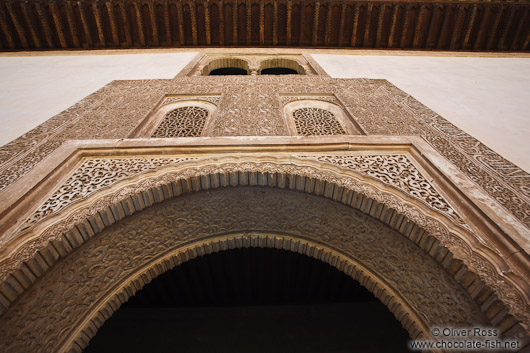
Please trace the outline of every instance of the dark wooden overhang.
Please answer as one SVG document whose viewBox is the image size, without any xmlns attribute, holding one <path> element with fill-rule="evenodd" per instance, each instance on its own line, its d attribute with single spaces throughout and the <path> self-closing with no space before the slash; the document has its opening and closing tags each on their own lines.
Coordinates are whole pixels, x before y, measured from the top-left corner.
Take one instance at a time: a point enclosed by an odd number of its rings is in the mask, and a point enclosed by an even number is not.
<svg viewBox="0 0 530 353">
<path fill-rule="evenodd" d="M 0 50 L 168 47 L 235 46 L 239 47 L 260 46 L 310 47 L 321 48 L 379 48 L 483 51 L 528 51 L 530 38 L 530 2 L 512 1 L 392 1 L 306 0 L 89 0 L 79 1 L 57 0 L 2 0 L 0 4 Z"/>
</svg>

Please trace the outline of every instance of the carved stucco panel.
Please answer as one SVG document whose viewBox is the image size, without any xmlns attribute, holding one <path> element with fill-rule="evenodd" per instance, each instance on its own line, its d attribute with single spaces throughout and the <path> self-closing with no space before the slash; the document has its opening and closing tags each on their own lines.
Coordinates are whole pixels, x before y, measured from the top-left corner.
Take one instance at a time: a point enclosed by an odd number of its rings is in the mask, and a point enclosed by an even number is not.
<svg viewBox="0 0 530 353">
<path fill-rule="evenodd" d="M 191 195 L 157 205 L 114 225 L 93 238 L 58 264 L 25 293 L 0 319 L 0 341 L 6 353 L 25 351 L 53 352 L 108 291 L 132 274 L 134 270 L 187 241 L 200 239 L 208 236 L 230 232 L 262 231 L 305 237 L 338 249 L 370 270 L 391 287 L 397 290 L 410 306 L 419 312 L 426 325 L 464 326 L 488 323 L 470 297 L 445 271 L 414 244 L 380 222 L 340 204 L 314 196 L 271 189 L 248 189 L 240 188 Z"/>
</svg>

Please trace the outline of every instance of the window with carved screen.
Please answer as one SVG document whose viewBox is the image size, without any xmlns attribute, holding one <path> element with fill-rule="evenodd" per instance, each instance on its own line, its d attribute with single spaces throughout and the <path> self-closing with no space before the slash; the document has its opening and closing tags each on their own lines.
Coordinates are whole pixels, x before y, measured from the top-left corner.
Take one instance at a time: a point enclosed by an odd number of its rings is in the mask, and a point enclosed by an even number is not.
<svg viewBox="0 0 530 353">
<path fill-rule="evenodd" d="M 186 106 L 184 107 L 177 108 L 167 113 L 162 120 L 154 132 L 151 137 L 159 137 L 163 138 L 176 137 L 200 137 L 209 114 L 208 110 L 204 108 L 195 106 Z"/>
<path fill-rule="evenodd" d="M 306 107 L 304 108 L 300 108 L 293 111 L 293 117 L 297 132 L 299 135 L 308 136 L 335 135 L 343 135 L 347 134 L 333 113 L 325 109 L 313 107 Z"/>
</svg>

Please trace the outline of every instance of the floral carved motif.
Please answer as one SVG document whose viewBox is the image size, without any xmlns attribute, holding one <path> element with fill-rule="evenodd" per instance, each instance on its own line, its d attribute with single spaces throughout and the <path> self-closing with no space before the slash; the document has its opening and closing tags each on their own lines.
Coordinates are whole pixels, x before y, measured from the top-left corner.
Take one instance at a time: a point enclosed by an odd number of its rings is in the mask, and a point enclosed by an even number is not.
<svg viewBox="0 0 530 353">
<path fill-rule="evenodd" d="M 97 191 L 130 177 L 153 170 L 163 166 L 175 165 L 184 161 L 196 159 L 192 157 L 185 157 L 183 158 L 105 158 L 88 159 L 79 167 L 69 179 L 26 220 L 21 230 L 22 231 L 30 227 L 47 216 L 60 211 L 69 205 L 85 198 Z"/>
<path fill-rule="evenodd" d="M 197 101 L 205 101 L 214 104 L 218 107 L 220 100 L 220 96 L 194 96 L 190 97 L 183 96 L 179 97 L 168 97 L 164 99 L 161 105 L 164 105 L 177 102 L 184 101 L 192 100 Z"/>
<path fill-rule="evenodd" d="M 434 209 L 441 212 L 456 221 L 461 225 L 467 228 L 463 220 L 454 209 L 421 173 L 407 157 L 406 155 L 399 154 L 397 155 L 358 155 L 350 156 L 346 155 L 328 156 L 303 156 L 300 158 L 311 159 L 335 165 L 348 170 L 354 171 L 360 174 L 380 181 L 403 191 L 415 198 L 421 200 Z"/>
</svg>

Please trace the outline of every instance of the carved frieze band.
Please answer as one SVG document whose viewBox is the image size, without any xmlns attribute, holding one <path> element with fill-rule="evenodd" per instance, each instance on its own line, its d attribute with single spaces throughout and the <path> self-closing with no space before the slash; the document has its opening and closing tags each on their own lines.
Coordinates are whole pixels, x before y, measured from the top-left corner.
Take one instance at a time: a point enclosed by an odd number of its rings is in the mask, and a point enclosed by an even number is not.
<svg viewBox="0 0 530 353">
<path fill-rule="evenodd" d="M 417 199 L 422 201 L 430 207 L 444 214 L 455 221 L 463 227 L 468 228 L 461 216 L 456 211 L 421 173 L 409 159 L 405 154 L 395 154 L 393 155 L 361 155 L 349 156 L 345 155 L 307 156 L 300 156 L 300 158 L 313 160 L 334 165 L 344 169 L 350 170 L 382 182 L 387 185 L 394 187 Z"/>
<path fill-rule="evenodd" d="M 164 166 L 176 165 L 184 161 L 196 160 L 198 158 L 188 157 L 181 158 L 103 158 L 87 159 L 60 188 L 55 191 L 52 196 L 43 203 L 23 224 L 21 231 L 26 230 L 50 214 L 57 213 L 66 207 L 91 195 L 99 190 L 112 185 L 120 181 L 158 168 Z"/>
<path fill-rule="evenodd" d="M 176 165 L 182 162 L 200 159 L 195 157 L 188 157 L 180 158 L 99 158 L 86 160 L 63 185 L 32 214 L 23 224 L 21 231 L 26 230 L 47 216 L 59 212 L 71 204 L 83 199 L 102 189 L 127 178 L 165 166 Z M 405 155 L 363 155 L 349 156 L 345 155 L 327 156 L 311 156 L 307 155 L 293 156 L 298 158 L 331 164 L 347 170 L 352 171 L 379 181 L 387 185 L 394 187 L 423 202 L 433 209 L 438 211 L 455 221 L 460 225 L 467 227 L 462 219 L 453 208 L 436 190 Z"/>
</svg>

